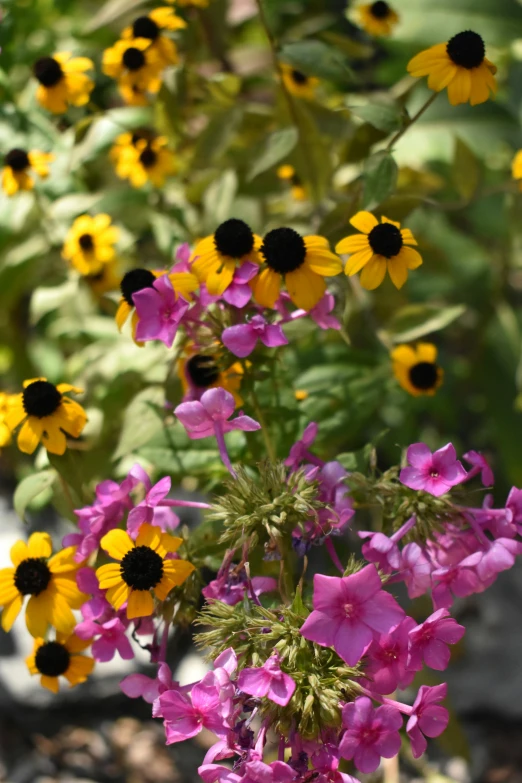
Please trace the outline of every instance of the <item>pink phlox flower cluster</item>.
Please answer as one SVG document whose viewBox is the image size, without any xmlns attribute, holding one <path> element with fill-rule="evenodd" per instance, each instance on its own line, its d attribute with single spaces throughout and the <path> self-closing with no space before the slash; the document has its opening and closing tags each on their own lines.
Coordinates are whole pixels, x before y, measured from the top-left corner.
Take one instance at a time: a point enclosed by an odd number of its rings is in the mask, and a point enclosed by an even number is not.
<svg viewBox="0 0 522 783">
<path fill-rule="evenodd" d="M 237 357 L 244 358 L 250 355 L 254 350 L 259 340 L 266 347 L 273 348 L 288 344 L 288 341 L 282 329 L 280 324 L 269 324 L 264 317 L 258 314 L 253 316 L 245 323 L 232 326 L 225 329 L 221 335 L 221 339 L 226 348 Z"/>
<path fill-rule="evenodd" d="M 365 696 L 360 696 L 353 702 L 346 704 L 342 712 L 342 721 L 345 731 L 339 745 L 339 751 L 342 758 L 353 759 L 355 765 L 362 773 L 370 773 L 375 771 L 379 765 L 381 757 L 391 758 L 398 754 L 401 744 L 399 730 L 403 724 L 403 719 L 398 709 L 389 705 L 384 705 L 374 708 L 370 699 Z"/>
<path fill-rule="evenodd" d="M 90 593 L 93 597 L 82 605 L 81 612 L 83 620 L 75 626 L 75 632 L 78 637 L 85 640 L 93 639 L 92 652 L 94 659 L 99 662 L 107 662 L 112 660 L 117 651 L 122 659 L 129 660 L 135 656 L 126 632 L 129 622 L 126 618 L 124 611 L 117 612 L 106 600 L 100 588 L 94 571 L 87 567 L 79 570 L 77 574 L 77 583 L 79 588 L 86 593 Z"/>
<path fill-rule="evenodd" d="M 403 468 L 400 472 L 399 480 L 406 486 L 412 489 L 424 491 L 437 497 L 447 493 L 454 486 L 466 480 L 467 474 L 461 463 L 457 460 L 455 449 L 451 443 L 432 453 L 424 443 L 411 444 L 407 451 L 407 457 L 410 467 Z"/>
<path fill-rule="evenodd" d="M 172 347 L 177 331 L 190 305 L 184 297 L 176 293 L 168 274 L 163 274 L 154 281 L 152 287 L 145 288 L 133 294 L 133 300 L 139 320 L 136 327 L 136 341 L 141 342 L 156 340 L 162 341 L 168 348 Z"/>
<path fill-rule="evenodd" d="M 296 687 L 295 681 L 287 674 L 282 671 L 278 654 L 274 653 L 260 668 L 246 668 L 242 670 L 237 681 L 237 685 L 240 690 L 257 698 L 266 697 L 278 705 L 286 706 L 292 697 Z"/>
<path fill-rule="evenodd" d="M 284 464 L 292 470 L 297 470 L 303 462 L 308 463 L 317 464 L 316 458 L 309 451 L 317 436 L 318 430 L 318 426 L 316 422 L 311 422 L 306 427 L 301 438 L 291 447 L 289 455 L 284 461 Z M 323 464 L 321 460 L 319 467 Z"/>
<path fill-rule="evenodd" d="M 316 783 L 359 783 L 358 779 L 346 773 L 342 773 L 338 770 L 339 764 L 339 750 L 332 744 L 325 744 L 312 754 L 311 759 L 312 766 L 315 772 L 311 777 Z M 305 780 L 307 779 L 306 772 L 305 774 Z"/>
<path fill-rule="evenodd" d="M 302 309 L 296 309 L 289 313 L 287 306 L 291 306 L 291 301 L 290 297 L 286 292 L 282 292 L 275 304 L 275 308 L 281 317 L 283 322 L 293 321 L 308 316 L 323 330 L 331 329 L 340 330 L 342 325 L 337 318 L 331 314 L 335 307 L 335 298 L 331 293 L 327 292 L 315 306 L 309 311 Z"/>
<path fill-rule="evenodd" d="M 120 687 L 123 693 L 130 698 L 141 698 L 148 703 L 154 704 L 161 693 L 178 688 L 179 690 L 184 691 L 177 682 L 172 679 L 172 673 L 169 667 L 166 663 L 159 664 L 156 677 L 152 678 L 140 673 L 136 673 L 126 676 L 120 683 Z"/>
<path fill-rule="evenodd" d="M 252 296 L 252 290 L 248 283 L 256 276 L 259 266 L 252 262 L 246 261 L 237 268 L 230 284 L 225 290 L 222 295 L 222 299 L 228 304 L 240 309 L 244 308 L 249 302 Z"/>
<path fill-rule="evenodd" d="M 416 519 L 413 515 L 408 521 L 389 537 L 380 532 L 362 531 L 358 533 L 359 537 L 370 540 L 362 546 L 362 552 L 365 558 L 370 562 L 376 563 L 382 572 L 389 574 L 394 570 L 399 570 L 401 563 L 401 554 L 397 543 L 413 528 L 416 523 Z"/>
<path fill-rule="evenodd" d="M 411 710 L 406 729 L 411 745 L 414 758 L 418 758 L 426 751 L 427 743 L 425 737 L 436 738 L 444 732 L 449 722 L 449 714 L 446 708 L 442 707 L 439 703 L 447 696 L 447 685 L 444 683 L 437 686 L 421 686 Z"/>
<path fill-rule="evenodd" d="M 245 595 L 251 591 L 256 598 L 263 593 L 277 590 L 277 580 L 272 577 L 254 577 L 249 581 L 244 567 L 233 566 L 232 561 L 235 551 L 230 551 L 224 558 L 216 578 L 209 583 L 206 587 L 202 589 L 202 594 L 207 601 L 218 600 L 232 606 L 242 601 Z"/>
<path fill-rule="evenodd" d="M 398 688 L 403 689 L 409 686 L 414 679 L 415 673 L 408 665 L 408 659 L 410 644 L 409 632 L 416 627 L 415 620 L 410 617 L 405 617 L 393 630 L 386 634 L 382 634 L 378 640 L 373 640 L 367 650 L 365 658 L 364 684 L 373 691 L 379 694 L 391 694 Z"/>
<path fill-rule="evenodd" d="M 476 475 L 480 474 L 482 485 L 485 487 L 491 487 L 494 483 L 494 474 L 489 464 L 484 456 L 479 452 L 471 450 L 462 456 L 472 467 L 467 474 L 467 480 L 469 480 Z"/>
<path fill-rule="evenodd" d="M 182 403 L 175 408 L 174 412 L 186 430 L 191 439 L 198 439 L 215 436 L 219 433 L 229 432 L 234 430 L 253 431 L 260 429 L 261 425 L 248 416 L 240 415 L 231 421 L 229 421 L 235 409 L 235 404 L 233 396 L 223 388 L 219 387 L 206 390 L 199 401 L 195 401 Z"/>
<path fill-rule="evenodd" d="M 167 496 L 171 488 L 171 477 L 165 477 L 152 486 L 149 478 L 144 474 L 143 481 L 146 491 L 145 498 L 129 511 L 127 522 L 127 532 L 135 540 L 142 524 L 146 523 L 160 527 L 163 532 L 174 529 L 179 525 L 179 517 L 168 507 L 160 504 Z"/>
<path fill-rule="evenodd" d="M 420 671 L 424 663 L 430 668 L 441 671 L 447 668 L 450 658 L 450 650 L 448 645 L 453 645 L 460 641 L 465 632 L 465 628 L 456 622 L 454 618 L 450 617 L 447 609 L 441 608 L 428 617 L 425 621 L 409 631 L 409 650 L 407 664 L 409 669 Z"/>
</svg>

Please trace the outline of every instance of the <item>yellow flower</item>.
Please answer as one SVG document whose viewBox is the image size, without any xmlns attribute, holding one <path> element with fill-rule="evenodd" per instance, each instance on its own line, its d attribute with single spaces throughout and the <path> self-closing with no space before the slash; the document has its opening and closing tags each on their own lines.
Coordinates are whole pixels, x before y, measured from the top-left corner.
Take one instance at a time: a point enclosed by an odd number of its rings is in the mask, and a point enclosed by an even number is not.
<svg viewBox="0 0 522 783">
<path fill-rule="evenodd" d="M 516 154 L 513 160 L 512 165 L 512 175 L 515 180 L 520 180 L 519 185 L 522 191 L 522 150 L 519 150 Z"/>
<path fill-rule="evenodd" d="M 298 97 L 308 99 L 313 99 L 315 95 L 315 91 L 319 81 L 316 77 L 312 77 L 307 75 L 287 64 L 281 63 L 282 78 L 285 86 L 290 93 Z"/>
<path fill-rule="evenodd" d="M 71 609 L 77 609 L 89 598 L 80 591 L 76 584 L 76 574 L 81 565 L 74 561 L 75 547 L 68 547 L 52 556 L 52 545 L 50 537 L 47 533 L 37 532 L 31 535 L 27 544 L 23 541 L 18 541 L 11 547 L 10 554 L 13 567 L 0 569 L 0 604 L 3 608 L 1 624 L 4 631 L 8 632 L 22 609 L 25 596 L 30 596 L 25 615 L 27 628 L 33 637 L 45 637 L 49 625 L 66 634 L 71 633 L 77 623 Z"/>
<path fill-rule="evenodd" d="M 93 62 L 89 59 L 84 57 L 72 58 L 67 51 L 38 59 L 33 68 L 33 73 L 39 84 L 36 94 L 37 99 L 43 107 L 56 114 L 64 113 L 69 105 L 82 106 L 88 103 L 92 91 L 95 83 L 83 72 L 94 68 Z"/>
<path fill-rule="evenodd" d="M 105 294 L 112 291 L 118 290 L 120 286 L 121 274 L 118 263 L 115 259 L 105 264 L 98 273 L 94 274 L 85 275 L 81 277 L 82 282 L 88 285 L 95 297 L 100 298 Z"/>
<path fill-rule="evenodd" d="M 150 12 L 135 19 L 132 25 L 124 29 L 121 39 L 145 39 L 149 41 L 151 48 L 155 50 L 163 66 L 178 64 L 179 58 L 175 44 L 167 37 L 161 34 L 162 30 L 175 31 L 186 27 L 186 23 L 174 13 L 173 9 L 166 7 L 159 7 Z"/>
<path fill-rule="evenodd" d="M 410 61 L 407 67 L 409 73 L 415 77 L 428 76 L 428 88 L 439 92 L 447 86 L 449 102 L 453 105 L 469 102 L 472 106 L 488 101 L 490 94 L 495 95 L 497 86 L 494 76 L 497 69 L 485 56 L 485 46 L 482 37 L 473 31 L 468 30 L 453 36 L 448 43 L 441 43 L 421 52 Z"/>
<path fill-rule="evenodd" d="M 132 133 L 121 134 L 116 140 L 110 152 L 111 157 L 114 162 L 117 175 L 122 179 L 128 179 L 133 187 L 141 188 L 149 181 L 156 187 L 162 187 L 167 177 L 175 173 L 177 169 L 175 154 L 168 147 L 168 139 L 163 136 L 155 136 L 147 130 L 139 130 Z"/>
<path fill-rule="evenodd" d="M 101 589 L 107 590 L 106 598 L 117 611 L 127 602 L 127 618 L 147 617 L 153 615 L 154 607 L 152 589 L 160 602 L 165 600 L 173 587 L 181 585 L 195 569 L 192 563 L 179 559 L 167 559 L 167 554 L 176 552 L 183 540 L 164 533 L 157 527 L 147 524 L 142 524 L 135 543 L 126 532 L 118 528 L 111 531 L 101 539 L 101 546 L 117 563 L 106 564 L 98 568 L 96 573 Z"/>
<path fill-rule="evenodd" d="M 17 439 L 18 448 L 23 452 L 30 454 L 34 452 L 40 441 L 50 453 L 61 455 L 66 451 L 66 433 L 76 438 L 81 434 L 87 420 L 86 412 L 78 403 L 63 395 L 68 392 L 81 393 L 83 390 L 66 383 L 55 385 L 42 378 L 25 380 L 22 393 L 11 396 L 8 402 L 8 410 L 5 421 L 11 432 L 24 422 Z"/>
<path fill-rule="evenodd" d="M 28 152 L 19 148 L 13 148 L 6 155 L 4 159 L 4 168 L 2 172 L 2 187 L 7 196 L 12 196 L 20 190 L 31 190 L 34 186 L 34 181 L 30 174 L 31 168 L 40 178 L 46 178 L 48 175 L 48 164 L 54 159 L 54 155 L 35 151 Z"/>
<path fill-rule="evenodd" d="M 409 229 L 400 229 L 400 224 L 390 220 L 383 216 L 380 223 L 371 213 L 363 211 L 358 213 L 350 220 L 351 226 L 364 233 L 343 238 L 336 246 L 336 252 L 340 254 L 351 254 L 344 271 L 346 275 L 353 276 L 362 269 L 360 280 L 361 285 L 368 290 L 376 289 L 383 281 L 387 270 L 394 285 L 399 289 L 403 286 L 407 279 L 409 269 L 415 269 L 423 263 L 419 253 L 408 245 L 418 245 Z"/>
<path fill-rule="evenodd" d="M 289 164 L 282 164 L 277 170 L 277 176 L 282 180 L 291 183 L 291 196 L 297 201 L 304 201 L 307 197 L 306 190 L 302 183 L 293 166 Z"/>
<path fill-rule="evenodd" d="M 156 278 L 167 273 L 159 271 L 153 271 L 141 268 L 131 270 L 125 274 L 120 283 L 121 296 L 115 318 L 119 331 L 132 313 L 132 328 L 134 337 L 138 318 L 137 314 L 134 309 L 133 294 L 146 288 L 152 288 Z M 193 274 L 181 273 L 169 273 L 169 278 L 176 293 L 190 300 L 190 294 L 199 287 L 199 282 Z"/>
<path fill-rule="evenodd" d="M 33 651 L 25 660 L 31 675 L 40 674 L 40 685 L 57 694 L 59 690 L 59 677 L 63 675 L 72 687 L 87 680 L 94 667 L 94 658 L 79 654 L 91 644 L 92 640 L 83 640 L 74 634 L 68 635 L 57 632 L 55 641 L 46 641 L 42 638 L 35 639 Z"/>
<path fill-rule="evenodd" d="M 151 41 L 145 38 L 137 38 L 129 40 L 120 40 L 112 47 L 103 52 L 102 68 L 104 73 L 117 80 L 120 93 L 127 104 L 134 105 L 144 105 L 148 104 L 147 93 L 155 94 L 159 91 L 161 84 L 161 79 L 160 75 L 163 68 L 163 64 L 159 57 L 157 52 L 151 45 Z"/>
<path fill-rule="evenodd" d="M 328 240 L 320 236 L 302 236 L 292 228 L 278 228 L 271 231 L 265 236 L 259 253 L 264 262 L 260 272 L 252 282 L 254 297 L 258 304 L 264 307 L 273 308 L 279 296 L 283 281 L 294 304 L 299 308 L 310 310 L 319 302 L 326 290 L 325 277 L 335 276 L 342 271 L 341 259 L 330 251 Z"/>
<path fill-rule="evenodd" d="M 300 402 L 305 400 L 309 397 L 309 393 L 305 390 L 301 389 L 297 389 L 294 393 L 296 401 Z"/>
<path fill-rule="evenodd" d="M 10 395 L 0 392 L 0 448 L 9 445 L 11 441 L 11 432 L 6 422 L 6 418 L 9 408 Z"/>
<path fill-rule="evenodd" d="M 210 0 L 166 0 L 170 3 L 175 3 L 182 7 L 196 7 L 203 8 L 208 7 Z"/>
<path fill-rule="evenodd" d="M 191 257 L 192 269 L 200 281 L 205 283 L 208 291 L 212 295 L 221 295 L 231 284 L 237 266 L 246 261 L 260 263 L 258 251 L 262 243 L 262 238 L 254 234 L 249 226 L 242 220 L 232 218 L 219 225 L 214 234 L 206 237 L 197 243 Z"/>
<path fill-rule="evenodd" d="M 396 347 L 391 353 L 394 374 L 401 387 L 414 396 L 428 395 L 432 397 L 443 382 L 443 370 L 436 364 L 437 354 L 437 349 L 435 345 L 421 342 L 414 346 L 403 344 Z"/>
<path fill-rule="evenodd" d="M 244 366 L 239 362 L 235 362 L 224 370 L 218 364 L 219 357 L 215 354 L 191 353 L 189 357 L 178 359 L 178 374 L 182 385 L 183 395 L 190 397 L 192 391 L 202 392 L 207 389 L 219 387 L 223 388 L 233 395 L 237 408 L 243 404 L 243 399 L 239 393 L 244 373 Z"/>
<path fill-rule="evenodd" d="M 388 3 L 383 0 L 376 0 L 378 1 L 367 4 L 361 6 L 356 9 L 361 26 L 371 35 L 378 36 L 386 36 L 390 35 L 394 27 L 399 22 L 399 16 L 391 7 Z"/>
<path fill-rule="evenodd" d="M 66 237 L 62 251 L 62 257 L 66 260 L 82 275 L 89 275 L 98 274 L 107 263 L 114 259 L 115 255 L 114 244 L 119 240 L 119 230 L 111 224 L 110 216 L 102 213 L 92 217 L 88 215 L 82 215 L 75 220 Z"/>
</svg>

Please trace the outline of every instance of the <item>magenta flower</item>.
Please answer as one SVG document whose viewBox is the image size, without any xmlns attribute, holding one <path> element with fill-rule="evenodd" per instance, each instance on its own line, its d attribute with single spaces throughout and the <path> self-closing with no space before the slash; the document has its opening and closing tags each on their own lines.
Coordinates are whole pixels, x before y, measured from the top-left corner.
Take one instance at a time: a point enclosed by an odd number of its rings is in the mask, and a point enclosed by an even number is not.
<svg viewBox="0 0 522 783">
<path fill-rule="evenodd" d="M 235 402 L 232 394 L 220 387 L 209 389 L 202 394 L 200 401 L 183 402 L 175 408 L 174 412 L 185 428 L 191 439 L 198 439 L 215 436 L 223 462 L 232 475 L 236 475 L 230 463 L 224 439 L 224 433 L 235 430 L 250 431 L 260 430 L 261 425 L 250 417 L 243 415 L 238 415 L 233 421 L 228 421 L 235 409 Z"/>
<path fill-rule="evenodd" d="M 313 603 L 314 609 L 300 629 L 301 634 L 306 638 L 322 646 L 332 646 L 348 665 L 353 666 L 357 664 L 365 650 L 374 638 L 378 639 L 380 634 L 389 633 L 403 618 L 405 614 L 394 598 L 383 590 L 380 578 L 374 565 L 370 564 L 355 574 L 345 577 L 330 577 L 319 574 L 314 575 L 314 588 Z"/>
<path fill-rule="evenodd" d="M 408 664 L 409 633 L 415 626 L 415 619 L 406 616 L 403 621 L 393 630 L 388 634 L 383 634 L 378 641 L 372 641 L 367 651 L 365 661 L 367 661 L 364 671 L 364 677 L 369 681 L 368 688 L 379 694 L 390 694 L 398 688 L 406 688 L 413 680 L 415 672 L 410 670 Z"/>
<path fill-rule="evenodd" d="M 479 452 L 472 450 L 463 455 L 463 458 L 473 466 L 467 476 L 468 479 L 480 473 L 481 477 L 481 481 L 484 487 L 491 487 L 494 483 L 494 475 L 492 470 L 484 456 Z"/>
<path fill-rule="evenodd" d="M 182 297 L 176 294 L 168 274 L 163 274 L 154 281 L 153 287 L 145 288 L 133 294 L 133 300 L 139 320 L 136 329 L 136 340 L 140 342 L 155 340 L 160 340 L 168 347 L 172 346 L 177 330 L 184 315 L 189 307 L 189 303 Z"/>
<path fill-rule="evenodd" d="M 143 500 L 129 512 L 127 522 L 127 530 L 130 536 L 134 539 L 138 536 L 139 530 L 142 524 L 147 523 L 160 527 L 164 533 L 169 529 L 174 529 L 178 526 L 180 521 L 178 516 L 169 508 L 161 505 L 161 501 L 165 499 L 171 488 L 171 477 L 165 477 L 151 487 L 148 480 L 147 492 Z"/>
<path fill-rule="evenodd" d="M 400 571 L 399 576 L 406 584 L 409 598 L 414 598 L 422 595 L 427 592 L 431 585 L 431 579 L 432 567 L 419 545 L 415 541 L 404 546 L 401 555 Z"/>
<path fill-rule="evenodd" d="M 97 636 L 92 645 L 92 653 L 95 660 L 99 662 L 107 662 L 112 660 L 117 651 L 122 659 L 127 660 L 133 659 L 134 655 L 131 644 L 125 634 L 126 627 L 117 616 L 101 624 L 85 618 L 84 621 L 76 626 L 75 632 L 78 637 L 86 640 Z"/>
<path fill-rule="evenodd" d="M 449 721 L 449 715 L 448 710 L 438 704 L 447 696 L 447 685 L 444 683 L 437 686 L 421 686 L 412 708 L 410 716 L 407 723 L 406 730 L 411 742 L 412 751 L 414 758 L 419 758 L 425 751 L 427 747 L 427 742 L 424 735 L 431 738 L 437 737 L 444 732 Z"/>
<path fill-rule="evenodd" d="M 314 460 L 313 455 L 310 454 L 309 449 L 317 437 L 318 429 L 317 423 L 311 422 L 306 427 L 301 438 L 291 447 L 289 455 L 285 460 L 284 464 L 294 470 L 298 468 L 302 462 L 309 462 Z"/>
<path fill-rule="evenodd" d="M 522 554 L 522 543 L 509 538 L 499 538 L 492 542 L 487 541 L 486 549 L 470 555 L 461 562 L 461 567 L 473 567 L 481 581 L 490 584 L 494 581 L 499 572 L 510 569 L 514 564 L 517 555 Z"/>
<path fill-rule="evenodd" d="M 399 479 L 404 485 L 416 490 L 422 490 L 437 497 L 446 493 L 454 486 L 466 480 L 467 474 L 461 463 L 456 458 L 454 446 L 450 443 L 432 454 L 428 447 L 422 443 L 411 444 L 407 451 L 407 459 L 411 466 L 401 469 Z"/>
<path fill-rule="evenodd" d="M 428 617 L 426 621 L 410 630 L 409 634 L 410 644 L 408 660 L 408 668 L 417 671 L 421 670 L 424 662 L 429 668 L 442 671 L 448 666 L 450 659 L 450 650 L 448 645 L 458 643 L 465 633 L 465 628 L 457 623 L 455 619 L 449 616 L 447 609 L 441 608 Z"/>
<path fill-rule="evenodd" d="M 374 708 L 370 699 L 364 695 L 345 705 L 342 712 L 342 722 L 346 730 L 339 745 L 340 756 L 349 760 L 353 758 L 355 766 L 362 772 L 367 773 L 374 772 L 379 765 L 381 757 L 391 758 L 399 752 L 401 742 L 398 730 L 402 727 L 403 720 L 399 710 L 389 705 L 384 705 Z"/>
<path fill-rule="evenodd" d="M 221 338 L 224 345 L 237 357 L 244 358 L 252 353 L 255 348 L 258 341 L 261 341 L 266 347 L 273 348 L 288 344 L 288 341 L 279 324 L 269 324 L 262 315 L 254 315 L 248 322 L 226 328 L 223 332 Z"/>
<path fill-rule="evenodd" d="M 158 699 L 162 715 L 164 719 L 168 745 L 198 735 L 204 727 L 220 736 L 228 730 L 223 713 L 219 690 L 216 686 L 214 679 L 209 680 L 207 675 L 193 687 L 189 695 L 176 690 L 169 690 L 159 695 Z"/>
<path fill-rule="evenodd" d="M 241 779 L 241 783 L 289 783 L 295 780 L 295 770 L 283 761 L 276 761 L 266 764 L 260 760 L 254 760 L 246 763 L 243 777 Z"/>
<path fill-rule="evenodd" d="M 242 780 L 241 776 L 231 771 L 230 768 L 215 764 L 203 764 L 198 769 L 198 773 L 204 782 L 205 783 L 238 783 Z"/>
<path fill-rule="evenodd" d="M 432 573 L 432 598 L 435 609 L 449 609 L 453 603 L 453 595 L 460 597 L 466 597 L 475 593 L 481 592 L 483 589 L 481 582 L 474 570 L 470 567 L 463 567 L 459 565 L 436 568 Z"/>
<path fill-rule="evenodd" d="M 252 262 L 246 261 L 235 271 L 233 279 L 231 283 L 222 295 L 222 299 L 232 306 L 240 309 L 246 306 L 252 297 L 252 290 L 248 284 L 256 275 L 259 267 Z"/>
<path fill-rule="evenodd" d="M 362 552 L 365 558 L 370 562 L 376 563 L 383 572 L 388 574 L 395 570 L 399 569 L 401 560 L 400 553 L 397 542 L 413 528 L 416 523 L 416 519 L 414 515 L 390 537 L 380 532 L 362 531 L 357 534 L 361 538 L 370 540 L 362 546 Z"/>
<path fill-rule="evenodd" d="M 294 693 L 296 685 L 293 679 L 287 674 L 281 671 L 278 654 L 276 653 L 269 658 L 261 667 L 243 669 L 239 676 L 237 685 L 240 690 L 257 698 L 265 697 L 282 706 L 286 706 Z"/>
<path fill-rule="evenodd" d="M 310 316 L 322 330 L 332 329 L 341 330 L 341 324 L 337 318 L 331 314 L 335 306 L 335 297 L 330 293 L 326 293 L 314 308 L 309 311 L 301 310 L 295 310 L 290 316 L 292 320 L 306 316 Z"/>
</svg>

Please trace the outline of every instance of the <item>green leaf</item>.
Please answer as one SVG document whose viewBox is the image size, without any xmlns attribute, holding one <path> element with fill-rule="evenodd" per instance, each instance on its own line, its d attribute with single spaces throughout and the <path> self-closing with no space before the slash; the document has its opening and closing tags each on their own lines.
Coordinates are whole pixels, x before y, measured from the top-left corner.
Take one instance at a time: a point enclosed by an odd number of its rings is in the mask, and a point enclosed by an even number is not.
<svg viewBox="0 0 522 783">
<path fill-rule="evenodd" d="M 409 342 L 436 331 L 442 330 L 462 315 L 466 309 L 463 305 L 445 307 L 423 304 L 412 304 L 400 309 L 393 317 L 386 330 L 394 343 Z"/>
<path fill-rule="evenodd" d="M 348 106 L 352 114 L 368 123 L 379 130 L 390 133 L 401 128 L 405 119 L 403 110 L 398 106 L 394 104 L 368 104 L 364 106 Z"/>
<path fill-rule="evenodd" d="M 154 407 L 164 405 L 164 389 L 160 386 L 150 386 L 142 391 L 130 402 L 125 411 L 120 438 L 113 459 L 118 459 L 135 451 L 145 444 L 149 443 L 153 436 L 163 428 L 163 421 Z"/>
<path fill-rule="evenodd" d="M 381 152 L 369 157 L 365 164 L 363 178 L 364 182 L 363 199 L 362 205 L 364 209 L 373 209 L 389 197 L 396 187 L 398 172 L 398 168 L 394 158 L 389 152 Z"/>
<path fill-rule="evenodd" d="M 457 137 L 455 147 L 455 153 L 452 171 L 452 176 L 455 187 L 462 198 L 468 201 L 472 199 L 477 189 L 480 178 L 480 165 L 475 155 L 468 145 Z"/>
<path fill-rule="evenodd" d="M 14 508 L 21 519 L 25 521 L 25 514 L 26 510 L 34 500 L 36 498 L 51 487 L 56 478 L 56 474 L 55 470 L 50 469 L 35 474 L 29 475 L 19 483 L 14 493 L 13 502 Z"/>
<path fill-rule="evenodd" d="M 254 162 L 249 171 L 246 179 L 250 181 L 263 172 L 271 168 L 276 164 L 285 159 L 294 148 L 298 140 L 298 133 L 296 127 L 287 127 L 274 132 L 267 137 L 260 152 L 254 158 Z"/>
<path fill-rule="evenodd" d="M 228 169 L 221 174 L 207 189 L 204 195 L 203 200 L 206 220 L 206 224 L 210 234 L 214 231 L 215 227 L 232 216 L 231 211 L 232 205 L 237 191 L 238 183 L 237 173 L 232 169 Z"/>
<path fill-rule="evenodd" d="M 132 11 L 145 3 L 145 0 L 108 0 L 86 26 L 84 32 L 89 33 L 106 26 Z"/>
<path fill-rule="evenodd" d="M 308 75 L 316 76 L 324 79 L 347 83 L 354 81 L 348 58 L 337 49 L 319 40 L 307 39 L 286 44 L 280 52 L 280 60 Z"/>
</svg>

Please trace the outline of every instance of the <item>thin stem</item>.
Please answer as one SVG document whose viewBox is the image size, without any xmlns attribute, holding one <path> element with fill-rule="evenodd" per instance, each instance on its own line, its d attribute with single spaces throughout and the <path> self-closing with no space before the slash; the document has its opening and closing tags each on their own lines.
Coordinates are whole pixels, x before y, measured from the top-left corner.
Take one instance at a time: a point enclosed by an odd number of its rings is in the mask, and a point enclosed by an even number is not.
<svg viewBox="0 0 522 783">
<path fill-rule="evenodd" d="M 333 563 L 338 570 L 343 574 L 345 569 L 340 560 L 338 556 L 331 538 L 327 537 L 325 541 L 326 550 L 327 550 L 331 558 Z"/>
<path fill-rule="evenodd" d="M 411 119 L 408 124 L 403 127 L 396 135 L 392 137 L 386 148 L 387 151 L 391 150 L 396 143 L 406 132 L 424 113 L 435 100 L 439 94 L 438 92 L 434 92 L 427 101 L 415 115 Z"/>
<path fill-rule="evenodd" d="M 215 431 L 215 435 L 221 458 L 226 468 L 227 468 L 234 479 L 237 479 L 237 474 L 233 468 L 227 450 L 222 427 L 219 422 L 214 422 Z"/>
<path fill-rule="evenodd" d="M 270 460 L 274 464 L 277 460 L 277 456 L 276 451 L 271 439 L 265 418 L 256 393 L 252 387 L 250 394 L 256 417 L 261 425 L 261 431 L 264 441 L 266 450 Z"/>
</svg>

